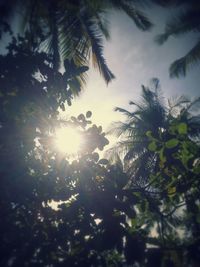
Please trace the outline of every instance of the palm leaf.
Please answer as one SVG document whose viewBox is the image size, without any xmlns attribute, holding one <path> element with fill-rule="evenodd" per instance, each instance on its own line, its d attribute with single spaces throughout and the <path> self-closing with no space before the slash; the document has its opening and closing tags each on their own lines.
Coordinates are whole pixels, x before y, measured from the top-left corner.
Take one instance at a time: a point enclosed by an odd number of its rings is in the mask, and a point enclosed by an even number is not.
<svg viewBox="0 0 200 267">
<path fill-rule="evenodd" d="M 174 77 L 185 76 L 187 71 L 192 67 L 198 63 L 199 63 L 200 59 L 200 41 L 198 41 L 196 45 L 183 57 L 177 60 L 171 64 L 169 72 L 170 72 L 170 77 Z"/>
<path fill-rule="evenodd" d="M 119 158 L 117 157 L 123 158 L 124 158 L 124 157 L 129 150 L 132 144 L 132 142 L 128 140 L 124 141 L 117 142 L 117 144 L 106 151 L 106 157 L 107 157 L 113 162 L 117 162 L 115 161 Z"/>
<path fill-rule="evenodd" d="M 153 25 L 150 21 L 145 15 L 144 13 L 136 8 L 136 5 L 141 4 L 142 1 L 131 1 L 117 0 L 113 0 L 109 2 L 111 2 L 113 6 L 113 8 L 121 10 L 125 12 L 134 22 L 139 29 L 143 31 L 149 30 L 151 29 Z"/>
<path fill-rule="evenodd" d="M 173 117 L 173 118 L 178 116 L 178 114 L 179 114 L 182 107 L 187 104 L 190 103 L 190 99 L 187 96 L 183 95 L 179 97 L 175 97 L 168 99 L 168 115 Z"/>
<path fill-rule="evenodd" d="M 122 8 L 125 13 L 133 20 L 138 28 L 143 31 L 146 31 L 151 29 L 153 25 L 150 21 L 145 15 L 143 12 L 124 2 L 122 4 Z"/>
<path fill-rule="evenodd" d="M 132 105 L 137 107 L 140 111 L 143 110 L 143 106 L 138 103 L 131 101 L 129 101 L 129 105 Z M 136 113 L 136 112 L 135 111 L 135 113 Z"/>
<path fill-rule="evenodd" d="M 136 115 L 138 114 L 135 112 L 130 112 L 127 110 L 119 107 L 115 107 L 114 110 L 114 111 L 118 111 L 122 113 L 130 119 L 134 119 L 133 118 L 137 120 L 139 120 L 139 119 Z"/>
<path fill-rule="evenodd" d="M 167 23 L 164 33 L 156 36 L 155 40 L 158 44 L 162 44 L 171 36 L 178 36 L 192 31 L 196 31 L 199 32 L 200 30 L 200 21 L 199 10 L 191 9 L 187 9 L 186 11 L 178 15 L 180 16 L 173 18 L 171 18 L 170 22 Z"/>
<path fill-rule="evenodd" d="M 131 124 L 131 123 L 115 122 L 113 123 L 112 123 L 110 128 L 107 133 L 108 134 L 113 134 L 118 137 L 122 136 L 123 134 L 123 136 L 130 135 L 130 133 L 135 131 L 135 129 Z"/>
<path fill-rule="evenodd" d="M 103 77 L 106 82 L 107 83 L 108 83 L 113 79 L 115 78 L 114 74 L 111 72 L 106 63 L 106 61 L 103 56 L 103 37 L 96 26 L 93 24 L 91 20 L 83 19 L 82 20 L 82 24 L 83 24 L 87 34 L 87 36 L 89 39 L 91 44 L 92 52 L 92 62 L 94 67 L 98 67 L 100 73 Z"/>
<path fill-rule="evenodd" d="M 187 107 L 186 110 L 187 111 L 191 110 L 191 109 L 195 110 L 195 109 L 199 110 L 200 98 L 200 97 L 195 98 L 193 101 L 191 101 L 189 102 Z"/>
<path fill-rule="evenodd" d="M 99 28 L 106 39 L 107 40 L 111 39 L 110 38 L 109 25 L 108 21 L 104 19 L 102 22 L 102 20 L 98 14 L 96 14 L 96 17 L 97 23 L 99 27 Z"/>
</svg>

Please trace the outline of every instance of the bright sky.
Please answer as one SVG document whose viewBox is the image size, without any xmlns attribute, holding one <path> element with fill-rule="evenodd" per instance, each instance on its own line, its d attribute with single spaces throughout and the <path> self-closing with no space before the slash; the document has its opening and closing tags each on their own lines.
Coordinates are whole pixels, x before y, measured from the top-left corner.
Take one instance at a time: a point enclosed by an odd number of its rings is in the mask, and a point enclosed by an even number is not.
<svg viewBox="0 0 200 267">
<path fill-rule="evenodd" d="M 191 96 L 195 96 L 200 95 L 198 88 L 200 83 L 199 66 L 189 72 L 186 78 L 174 79 L 169 79 L 168 69 L 171 63 L 176 59 L 184 55 L 190 49 L 195 40 L 194 35 L 190 34 L 183 37 L 169 39 L 163 46 L 158 46 L 154 41 L 155 35 L 163 31 L 165 22 L 167 17 L 173 11 L 160 8 L 154 8 L 149 15 L 156 26 L 151 32 L 142 32 L 137 29 L 131 20 L 122 14 L 111 14 L 110 20 L 111 40 L 105 43 L 105 57 L 110 68 L 117 78 L 107 86 L 97 71 L 95 72 L 92 68 L 89 72 L 89 77 L 87 85 L 81 96 L 76 99 L 68 110 L 71 114 L 76 115 L 83 113 L 90 109 L 93 113 L 92 119 L 95 124 L 102 125 L 105 131 L 110 123 L 117 120 L 122 120 L 123 116 L 118 113 L 113 111 L 114 107 L 118 106 L 129 109 L 128 101 L 133 100 L 137 100 L 140 95 L 141 89 L 141 84 L 148 85 L 151 78 L 156 77 L 160 79 L 161 84 L 164 95 L 168 98 L 174 96 L 184 94 Z"/>
<path fill-rule="evenodd" d="M 156 77 L 160 79 L 163 92 L 167 98 L 182 94 L 186 94 L 190 96 L 200 96 L 200 91 L 198 87 L 200 83 L 199 66 L 187 74 L 186 78 L 172 79 L 169 78 L 168 69 L 171 63 L 176 59 L 184 55 L 192 46 L 196 38 L 194 34 L 190 34 L 176 38 L 170 38 L 163 46 L 159 46 L 153 41 L 156 34 L 163 32 L 167 18 L 172 15 L 173 9 L 166 9 L 154 6 L 151 10 L 147 9 L 146 12 L 155 25 L 151 32 L 141 32 L 126 15 L 121 13 L 114 13 L 110 15 L 110 22 L 111 40 L 105 42 L 104 54 L 109 67 L 117 78 L 107 86 L 104 81 L 97 72 L 92 67 L 88 73 L 88 81 L 85 89 L 77 99 L 73 102 L 72 106 L 67 108 L 66 116 L 77 115 L 81 113 L 85 113 L 90 109 L 93 114 L 92 119 L 93 123 L 103 126 L 104 131 L 106 131 L 111 122 L 121 120 L 124 118 L 120 113 L 114 111 L 114 107 L 118 106 L 129 109 L 128 101 L 132 100 L 136 101 L 139 97 L 141 92 L 141 84 L 148 85 L 151 78 Z M 3 46 L 7 43 L 5 39 Z"/>
</svg>

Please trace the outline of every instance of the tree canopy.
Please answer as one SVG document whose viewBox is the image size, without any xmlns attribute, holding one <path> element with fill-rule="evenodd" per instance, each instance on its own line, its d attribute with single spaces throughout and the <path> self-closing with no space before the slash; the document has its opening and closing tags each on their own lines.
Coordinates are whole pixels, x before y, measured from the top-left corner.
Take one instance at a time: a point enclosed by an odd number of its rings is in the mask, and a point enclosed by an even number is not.
<svg viewBox="0 0 200 267">
<path fill-rule="evenodd" d="M 125 122 L 114 124 L 111 131 L 122 136 L 122 140 L 112 149 L 110 153 L 119 153 L 123 158 L 123 168 L 128 175 L 129 179 L 129 190 L 135 193 L 140 201 L 135 203 L 135 207 L 137 216 L 132 223 L 132 227 L 135 229 L 139 228 L 144 230 L 147 236 L 146 243 L 158 245 L 157 252 L 149 251 L 150 255 L 153 253 L 159 262 L 157 266 L 169 266 L 165 261 L 165 255 L 171 262 L 172 266 L 186 266 L 195 262 L 199 262 L 198 254 L 199 244 L 199 221 L 198 216 L 199 204 L 198 193 L 199 187 L 198 183 L 199 177 L 199 132 L 200 128 L 199 119 L 199 113 L 191 111 L 196 104 L 198 109 L 199 98 L 192 101 L 183 96 L 174 101 L 168 101 L 169 106 L 165 106 L 159 90 L 159 84 L 157 79 L 153 79 L 154 89 L 142 86 L 142 100 L 138 103 L 131 101 L 130 104 L 136 107 L 134 113 L 121 108 L 116 108 L 116 111 L 122 112 L 127 118 Z M 156 232 L 156 238 L 150 238 L 151 235 Z M 114 157 L 114 162 L 119 162 L 119 158 Z M 149 265 L 146 266 L 153 266 L 153 262 Z M 161 254 L 157 255 L 159 249 Z"/>
<path fill-rule="evenodd" d="M 110 38 L 108 11 L 113 10 L 123 11 L 131 18 L 138 28 L 144 31 L 151 29 L 152 24 L 143 12 L 138 8 L 139 4 L 133 1 L 126 1 L 122 0 L 118 1 L 72 1 L 66 0 L 52 1 L 33 1 L 31 0 L 27 1 L 19 0 L 12 3 L 3 2 L 1 6 L 0 13 L 3 13 L 2 27 L 7 27 L 10 16 L 14 11 L 24 24 L 24 29 L 30 32 L 30 43 L 37 41 L 39 47 L 45 52 L 53 54 L 53 60 L 54 68 L 58 69 L 61 61 L 66 59 L 74 61 L 77 66 L 84 65 L 89 66 L 90 60 L 92 60 L 93 66 L 97 67 L 107 84 L 115 77 L 108 67 L 103 55 L 103 40 Z"/>
<path fill-rule="evenodd" d="M 117 126 L 116 132 L 126 138 L 119 144 L 125 158 L 117 156 L 115 162 L 103 157 L 101 153 L 109 142 L 103 129 L 92 122 L 92 112 L 88 111 L 75 117 L 64 118 L 60 115 L 59 110 L 65 111 L 69 105 L 73 104 L 74 97 L 80 93 L 83 76 L 88 70 L 88 59 L 84 54 L 91 48 L 94 58 L 108 83 L 112 77 L 102 55 L 103 47 L 101 43 L 102 36 L 108 37 L 103 14 L 111 8 L 125 11 L 143 31 L 151 28 L 151 22 L 135 7 L 140 4 L 133 1 L 27 1 L 19 0 L 1 4 L 0 9 L 0 32 L 10 32 L 12 37 L 7 48 L 7 52 L 0 55 L 0 201 L 1 210 L 0 231 L 1 242 L 0 247 L 0 266 L 7 267 L 86 267 L 134 266 L 147 267 L 195 267 L 199 265 L 200 235 L 200 183 L 199 179 L 200 169 L 200 147 L 199 138 L 200 130 L 199 107 L 199 98 L 192 101 L 183 96 L 166 104 L 160 91 L 158 79 L 153 79 L 153 88 L 142 86 L 141 102 L 131 101 L 130 104 L 136 109 L 132 112 L 121 108 L 115 108 L 126 115 L 127 120 Z M 67 147 L 61 153 L 56 145 L 56 131 L 65 128 L 72 128 L 78 131 L 83 141 L 81 150 L 74 155 L 70 155 L 67 142 L 62 145 Z M 11 11 L 22 4 L 27 12 L 27 24 L 29 28 L 22 36 L 14 37 L 8 18 Z M 62 55 L 64 68 L 61 74 L 58 65 Z M 44 50 L 44 44 L 49 44 L 48 49 Z M 76 142 L 74 136 L 70 142 Z"/>
</svg>

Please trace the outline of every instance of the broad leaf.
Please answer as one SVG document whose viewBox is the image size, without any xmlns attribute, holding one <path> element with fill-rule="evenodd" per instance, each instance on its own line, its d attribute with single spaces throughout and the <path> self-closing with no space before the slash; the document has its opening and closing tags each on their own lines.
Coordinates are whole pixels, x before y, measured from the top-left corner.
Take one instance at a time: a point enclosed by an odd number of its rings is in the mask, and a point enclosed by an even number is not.
<svg viewBox="0 0 200 267">
<path fill-rule="evenodd" d="M 177 146 L 179 142 L 180 141 L 174 138 L 172 139 L 171 139 L 165 143 L 166 148 L 170 148 L 169 149 L 173 148 Z"/>
</svg>

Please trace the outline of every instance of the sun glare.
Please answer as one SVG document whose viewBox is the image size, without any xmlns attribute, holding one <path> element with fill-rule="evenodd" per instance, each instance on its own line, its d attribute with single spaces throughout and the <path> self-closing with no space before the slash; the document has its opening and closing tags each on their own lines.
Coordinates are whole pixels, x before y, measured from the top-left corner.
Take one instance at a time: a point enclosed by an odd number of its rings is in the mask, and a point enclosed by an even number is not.
<svg viewBox="0 0 200 267">
<path fill-rule="evenodd" d="M 70 127 L 64 127 L 66 128 L 61 128 L 56 131 L 56 139 L 55 141 L 57 149 L 61 152 L 66 154 L 71 155 L 78 153 L 81 147 L 82 139 L 80 134 L 77 130 Z"/>
</svg>

